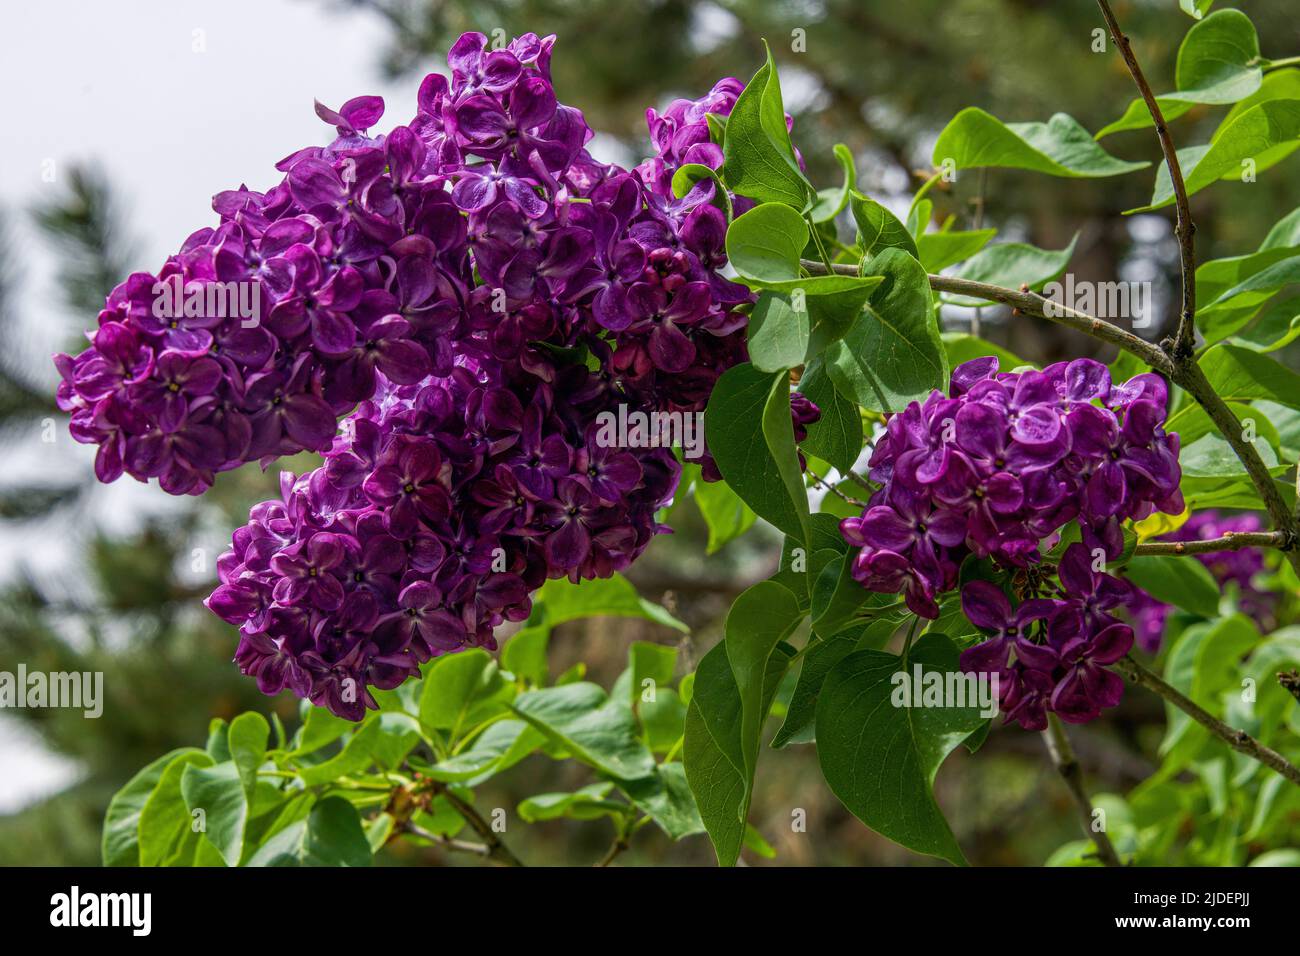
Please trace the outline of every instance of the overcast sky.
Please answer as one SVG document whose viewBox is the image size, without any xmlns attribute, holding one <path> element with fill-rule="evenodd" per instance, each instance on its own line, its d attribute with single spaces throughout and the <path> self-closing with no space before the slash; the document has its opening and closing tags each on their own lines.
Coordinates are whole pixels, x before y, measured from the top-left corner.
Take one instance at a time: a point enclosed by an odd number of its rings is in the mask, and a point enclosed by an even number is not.
<svg viewBox="0 0 1300 956">
<path fill-rule="evenodd" d="M 120 199 L 137 246 L 132 267 L 153 270 L 195 229 L 215 222 L 209 201 L 214 192 L 244 184 L 262 191 L 279 178 L 273 164 L 302 145 L 327 141 L 331 131 L 313 114 L 313 98 L 335 107 L 356 94 L 382 94 L 388 107 L 380 129 L 412 118 L 419 79 L 384 84 L 376 67 L 386 32 L 378 18 L 358 11 L 339 12 L 307 0 L 42 0 L 37 3 L 7 4 L 0 53 L 0 88 L 6 91 L 6 115 L 0 127 L 0 199 L 18 261 L 19 306 L 34 363 L 65 346 L 68 328 L 93 327 L 94 316 L 67 317 L 59 308 L 52 259 L 23 219 L 25 211 L 56 187 L 71 162 L 93 159 L 104 167 Z M 67 785 L 76 770 L 45 754 L 16 721 L 0 717 L 0 814 Z M 0 529 L 0 575 L 22 563 L 44 574 L 68 573 L 58 534 L 29 527 Z M 6 482 L 68 467 L 88 467 L 94 448 L 74 445 L 60 420 L 55 447 L 41 445 L 35 435 L 4 462 Z M 147 509 L 167 507 L 165 494 L 125 479 L 98 491 L 93 511 L 121 530 Z"/>
</svg>

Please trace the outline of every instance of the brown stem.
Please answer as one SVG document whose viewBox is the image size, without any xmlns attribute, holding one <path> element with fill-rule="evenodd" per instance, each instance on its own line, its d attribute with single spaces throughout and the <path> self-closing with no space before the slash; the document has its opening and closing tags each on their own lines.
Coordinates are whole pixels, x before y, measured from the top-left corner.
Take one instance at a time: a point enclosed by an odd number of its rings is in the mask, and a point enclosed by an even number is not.
<svg viewBox="0 0 1300 956">
<path fill-rule="evenodd" d="M 596 867 L 608 867 L 622 853 L 630 848 L 630 842 L 628 838 L 625 834 L 620 833 L 615 839 L 600 860 L 593 865 Z"/>
<path fill-rule="evenodd" d="M 1085 834 L 1096 846 L 1098 856 L 1104 865 L 1115 867 L 1123 865 L 1105 830 L 1094 831 L 1094 809 L 1084 783 L 1082 769 L 1074 753 L 1063 725 L 1055 714 L 1049 714 L 1047 728 L 1043 732 L 1043 737 L 1052 761 L 1075 802 Z"/>
<path fill-rule="evenodd" d="M 1168 355 L 1157 346 L 1134 334 L 1088 314 L 1048 300 L 1035 293 L 945 275 L 931 274 L 927 277 L 933 290 L 1004 304 L 1027 314 L 1046 319 L 1132 353 L 1154 369 L 1167 375 L 1173 374 L 1173 363 Z M 824 275 L 828 272 L 823 264 L 810 260 L 801 260 L 801 265 L 810 275 Z M 833 267 L 834 274 L 859 275 L 857 265 L 839 264 Z"/>
<path fill-rule="evenodd" d="M 1176 205 L 1176 220 L 1175 231 L 1180 250 L 1182 289 L 1182 308 L 1171 351 L 1176 360 L 1184 360 L 1192 355 L 1195 331 L 1194 320 L 1196 308 L 1195 283 L 1196 262 L 1194 244 L 1195 226 L 1191 217 L 1189 198 L 1174 144 L 1158 101 L 1145 77 L 1133 52 L 1129 39 L 1122 31 L 1107 0 L 1097 0 L 1103 17 L 1153 120 L 1170 177 Z"/>
<path fill-rule="evenodd" d="M 1297 519 L 1282 497 L 1277 485 L 1260 455 L 1253 441 L 1246 438 L 1240 420 L 1217 393 L 1192 355 L 1176 359 L 1171 378 L 1201 405 L 1240 460 L 1257 491 L 1265 508 L 1269 513 L 1275 528 L 1287 538 L 1282 548 L 1293 568 L 1300 574 L 1300 553 L 1295 547 L 1297 540 Z"/>
<path fill-rule="evenodd" d="M 1132 657 L 1126 656 L 1113 666 L 1132 681 L 1153 691 L 1170 703 L 1187 714 L 1235 750 L 1264 764 L 1300 787 L 1300 770 L 1280 754 L 1255 739 L 1243 731 L 1232 727 L 1210 714 L 1189 698 Z"/>
<path fill-rule="evenodd" d="M 458 796 L 443 784 L 435 784 L 433 792 L 442 794 L 456 811 L 460 814 L 483 841 L 486 847 L 485 857 L 501 865 L 521 868 L 525 865 L 500 839 L 489 823 L 483 818 L 473 806 Z"/>
<path fill-rule="evenodd" d="M 1202 554 L 1238 550 L 1250 547 L 1262 547 L 1283 548 L 1287 547 L 1288 541 L 1286 533 L 1275 531 L 1267 532 L 1229 532 L 1218 538 L 1198 540 L 1167 542 L 1148 542 L 1137 545 L 1135 553 L 1139 555 L 1172 555 L 1176 556 Z"/>
</svg>

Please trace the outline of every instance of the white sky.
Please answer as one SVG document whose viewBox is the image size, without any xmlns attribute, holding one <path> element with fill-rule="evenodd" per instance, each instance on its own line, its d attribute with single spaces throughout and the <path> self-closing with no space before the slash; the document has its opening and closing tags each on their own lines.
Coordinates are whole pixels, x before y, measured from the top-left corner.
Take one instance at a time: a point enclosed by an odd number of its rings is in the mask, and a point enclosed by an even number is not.
<svg viewBox="0 0 1300 956">
<path fill-rule="evenodd" d="M 25 211 L 48 194 L 72 161 L 94 159 L 106 169 L 138 246 L 133 268 L 156 269 L 190 232 L 214 221 L 209 197 L 243 182 L 260 191 L 279 179 L 273 164 L 297 148 L 328 139 L 330 131 L 313 113 L 313 98 L 335 107 L 356 94 L 382 94 L 388 107 L 380 128 L 407 122 L 414 114 L 418 79 L 384 84 L 376 67 L 387 33 L 378 18 L 362 12 L 333 10 L 309 0 L 42 0 L 5 5 L 0 47 L 0 89 L 6 90 L 6 117 L 0 124 L 0 198 L 19 268 L 19 307 L 35 364 L 66 344 L 66 329 L 93 326 L 94 316 L 66 317 L 53 284 L 53 259 L 25 221 Z M 64 787 L 75 777 L 76 768 L 49 755 L 18 724 L 0 717 L 0 814 Z M 50 527 L 0 527 L 0 576 L 7 576 L 17 561 L 44 574 L 68 574 L 67 555 Z M 94 449 L 72 443 L 60 419 L 54 446 L 40 444 L 38 435 L 3 462 L 4 481 L 12 481 L 69 467 L 88 468 Z M 97 520 L 119 529 L 131 525 L 145 509 L 167 507 L 166 495 L 126 479 L 98 491 L 93 508 Z M 42 179 L 53 160 L 55 183 Z"/>
</svg>

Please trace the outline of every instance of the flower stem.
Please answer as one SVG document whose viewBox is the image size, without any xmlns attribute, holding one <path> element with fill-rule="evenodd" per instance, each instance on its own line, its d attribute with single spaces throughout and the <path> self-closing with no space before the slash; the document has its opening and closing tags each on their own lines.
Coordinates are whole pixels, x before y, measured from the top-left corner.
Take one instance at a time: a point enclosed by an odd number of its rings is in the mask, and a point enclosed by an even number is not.
<svg viewBox="0 0 1300 956">
<path fill-rule="evenodd" d="M 1184 541 L 1155 541 L 1138 544 L 1135 550 L 1136 555 L 1165 555 L 1176 556 L 1201 554 L 1239 550 L 1251 547 L 1285 548 L 1287 544 L 1287 536 L 1283 532 L 1270 531 L 1266 532 L 1229 532 L 1219 538 Z"/>
<path fill-rule="evenodd" d="M 1070 793 L 1078 809 L 1085 836 L 1092 840 L 1097 850 L 1097 855 L 1104 865 L 1115 867 L 1123 865 L 1105 830 L 1094 830 L 1094 808 L 1085 786 L 1082 769 L 1070 743 L 1063 724 L 1055 714 L 1048 714 L 1048 728 L 1043 731 L 1043 737 L 1051 760 Z"/>
</svg>

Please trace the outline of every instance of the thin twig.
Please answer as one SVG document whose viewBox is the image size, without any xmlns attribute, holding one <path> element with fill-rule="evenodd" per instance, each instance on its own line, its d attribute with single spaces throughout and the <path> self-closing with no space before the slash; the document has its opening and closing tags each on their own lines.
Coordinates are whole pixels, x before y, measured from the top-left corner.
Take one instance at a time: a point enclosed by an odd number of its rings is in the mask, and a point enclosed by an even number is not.
<svg viewBox="0 0 1300 956">
<path fill-rule="evenodd" d="M 400 829 L 403 833 L 426 840 L 444 849 L 456 852 L 461 852 L 486 858 L 491 855 L 491 849 L 488 845 L 455 839 L 444 835 L 435 833 L 408 821 L 402 823 Z"/>
<path fill-rule="evenodd" d="M 433 788 L 433 792 L 442 794 L 452 806 L 466 821 L 484 842 L 487 851 L 484 855 L 491 860 L 505 866 L 520 867 L 525 865 L 499 837 L 492 827 L 473 806 L 462 799 L 444 785 L 438 784 Z"/>
<path fill-rule="evenodd" d="M 1043 731 L 1043 737 L 1052 761 L 1076 804 L 1085 834 L 1096 846 L 1098 856 L 1104 865 L 1115 867 L 1123 865 L 1107 833 L 1094 827 L 1094 809 L 1084 783 L 1082 768 L 1074 753 L 1063 725 L 1055 714 L 1048 714 L 1048 728 Z"/>
<path fill-rule="evenodd" d="M 814 472 L 810 469 L 805 469 L 807 474 L 813 479 L 815 485 L 822 488 L 835 495 L 847 503 L 858 507 L 865 508 L 869 507 L 867 503 L 849 496 L 845 494 L 827 480 Z"/>
<path fill-rule="evenodd" d="M 625 834 L 620 833 L 616 837 L 600 860 L 593 865 L 596 867 L 608 867 L 622 853 L 630 848 L 630 841 Z"/>
<path fill-rule="evenodd" d="M 1189 698 L 1132 657 L 1127 656 L 1115 664 L 1116 668 L 1132 681 L 1153 691 L 1184 712 L 1237 751 L 1268 766 L 1296 785 L 1300 786 L 1300 770 L 1280 754 L 1256 740 L 1244 731 L 1232 727 L 1210 714 Z"/>
<path fill-rule="evenodd" d="M 1285 548 L 1289 542 L 1285 532 L 1269 531 L 1267 532 L 1229 532 L 1219 538 L 1183 541 L 1148 542 L 1137 545 L 1135 551 L 1136 555 L 1193 555 L 1238 550 L 1250 547 L 1258 547 Z"/>
<path fill-rule="evenodd" d="M 1025 313 L 1049 320 L 1130 352 L 1157 371 L 1171 376 L 1173 370 L 1173 362 L 1158 346 L 1113 324 L 1066 306 L 1051 302 L 1032 292 L 1011 289 L 986 283 L 931 273 L 928 277 L 931 289 L 1008 305 Z M 812 260 L 801 260 L 801 265 L 811 276 L 828 274 L 823 264 Z M 859 275 L 858 267 L 841 263 L 833 268 L 834 274 Z"/>
<path fill-rule="evenodd" d="M 1122 31 L 1107 0 L 1097 0 L 1103 17 L 1152 117 L 1170 178 L 1176 205 L 1176 220 L 1175 231 L 1180 247 L 1182 290 L 1182 308 L 1171 351 L 1177 361 L 1192 355 L 1195 331 L 1194 320 L 1196 308 L 1195 283 L 1196 262 L 1194 244 L 1195 226 L 1191 217 L 1189 198 L 1175 147 L 1160 106 L 1135 57 L 1129 39 Z"/>
</svg>

